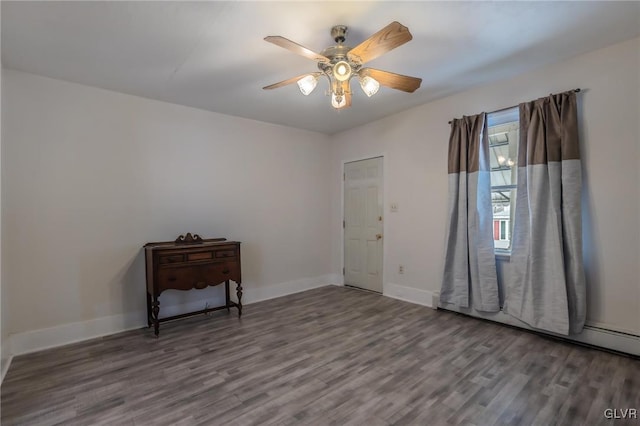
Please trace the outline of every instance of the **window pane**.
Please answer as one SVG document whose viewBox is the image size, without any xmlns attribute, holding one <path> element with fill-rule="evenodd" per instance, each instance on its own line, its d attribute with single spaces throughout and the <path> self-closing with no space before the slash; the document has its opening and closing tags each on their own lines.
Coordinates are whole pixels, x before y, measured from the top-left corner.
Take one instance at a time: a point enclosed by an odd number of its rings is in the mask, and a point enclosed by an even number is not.
<svg viewBox="0 0 640 426">
<path fill-rule="evenodd" d="M 492 186 L 502 186 L 515 184 L 515 178 L 517 171 L 515 156 L 510 154 L 510 145 L 506 145 L 490 146 L 490 157 L 491 179 Z"/>
<path fill-rule="evenodd" d="M 488 115 L 488 134 L 490 149 L 490 158 L 492 194 L 492 203 L 494 223 L 494 245 L 496 249 L 511 250 L 511 237 L 513 233 L 517 181 L 517 148 L 519 133 L 518 108 L 514 108 Z"/>
<path fill-rule="evenodd" d="M 513 188 L 509 189 L 492 189 L 492 203 L 494 223 L 494 245 L 496 249 L 510 250 L 511 246 L 511 240 L 513 220 L 513 216 L 515 211 L 516 189 Z"/>
</svg>

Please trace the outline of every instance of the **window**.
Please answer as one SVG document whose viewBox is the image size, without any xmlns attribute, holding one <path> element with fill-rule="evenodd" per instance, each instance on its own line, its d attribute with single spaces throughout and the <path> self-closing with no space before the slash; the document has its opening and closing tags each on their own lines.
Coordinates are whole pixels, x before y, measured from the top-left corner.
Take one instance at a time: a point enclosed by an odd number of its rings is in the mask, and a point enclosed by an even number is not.
<svg viewBox="0 0 640 426">
<path fill-rule="evenodd" d="M 509 225 L 510 221 L 509 219 L 501 220 L 494 219 L 494 241 L 503 240 L 509 240 L 508 231 L 509 233 Z"/>
<path fill-rule="evenodd" d="M 494 232 L 494 246 L 497 253 L 510 251 L 514 220 L 517 182 L 517 152 L 519 133 L 519 115 L 518 106 L 506 110 L 488 114 L 488 135 L 490 150 L 491 185 Z"/>
</svg>

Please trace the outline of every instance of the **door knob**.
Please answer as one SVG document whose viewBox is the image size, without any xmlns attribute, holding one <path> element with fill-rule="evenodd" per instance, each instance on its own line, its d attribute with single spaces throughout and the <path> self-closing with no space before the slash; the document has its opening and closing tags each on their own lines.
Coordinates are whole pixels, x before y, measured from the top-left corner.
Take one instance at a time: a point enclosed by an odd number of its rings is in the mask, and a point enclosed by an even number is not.
<svg viewBox="0 0 640 426">
<path fill-rule="evenodd" d="M 376 234 L 376 240 L 378 240 L 382 239 L 382 234 Z"/>
</svg>

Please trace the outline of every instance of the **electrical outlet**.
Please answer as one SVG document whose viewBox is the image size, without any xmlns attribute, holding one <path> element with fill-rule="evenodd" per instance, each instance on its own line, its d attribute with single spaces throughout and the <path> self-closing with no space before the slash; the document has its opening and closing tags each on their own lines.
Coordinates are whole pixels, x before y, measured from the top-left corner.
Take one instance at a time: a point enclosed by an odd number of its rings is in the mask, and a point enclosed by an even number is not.
<svg viewBox="0 0 640 426">
<path fill-rule="evenodd" d="M 398 210 L 398 204 L 394 202 L 395 203 L 390 203 L 390 211 L 393 212 L 397 212 Z"/>
<path fill-rule="evenodd" d="M 404 267 L 403 265 L 399 265 L 399 274 L 404 274 Z"/>
</svg>

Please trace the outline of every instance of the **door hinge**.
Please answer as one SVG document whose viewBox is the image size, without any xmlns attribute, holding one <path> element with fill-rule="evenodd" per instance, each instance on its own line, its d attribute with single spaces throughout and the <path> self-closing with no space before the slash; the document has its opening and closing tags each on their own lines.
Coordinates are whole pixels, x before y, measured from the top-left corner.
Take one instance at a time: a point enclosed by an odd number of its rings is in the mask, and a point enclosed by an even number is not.
<svg viewBox="0 0 640 426">
<path fill-rule="evenodd" d="M 347 221 L 343 220 L 343 230 L 346 226 L 346 222 Z"/>
<path fill-rule="evenodd" d="M 343 173 L 343 181 L 346 181 L 346 173 Z"/>
<path fill-rule="evenodd" d="M 344 276 L 345 274 L 345 269 L 344 266 L 342 272 Z"/>
</svg>

